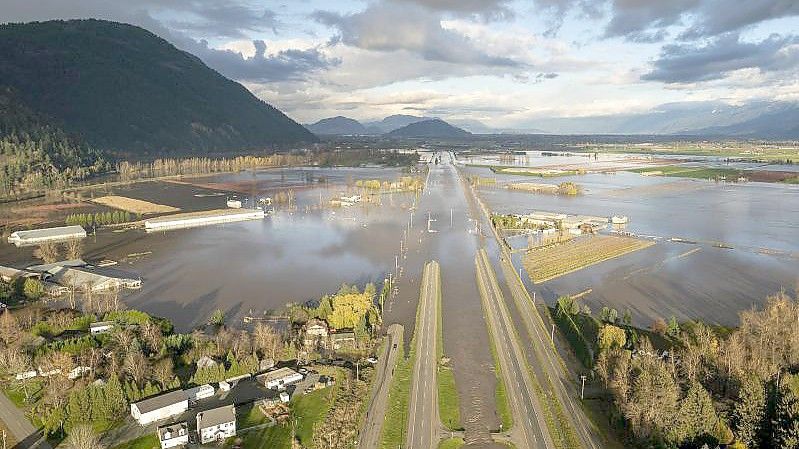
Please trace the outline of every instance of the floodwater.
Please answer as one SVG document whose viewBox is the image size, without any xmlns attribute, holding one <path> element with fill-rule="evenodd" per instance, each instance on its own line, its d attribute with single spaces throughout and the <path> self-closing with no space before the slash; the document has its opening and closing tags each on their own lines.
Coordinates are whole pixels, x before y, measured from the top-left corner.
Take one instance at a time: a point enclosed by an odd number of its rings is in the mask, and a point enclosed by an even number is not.
<svg viewBox="0 0 799 449">
<path fill-rule="evenodd" d="M 527 213 L 533 210 L 603 216 L 626 215 L 631 219 L 626 231 L 657 240 L 657 244 L 647 249 L 596 265 L 529 288 L 551 303 L 560 295 L 591 291 L 583 299 L 594 312 L 605 306 L 631 310 L 635 322 L 645 326 L 658 317 L 668 318 L 673 315 L 680 319 L 701 319 L 714 323 L 732 325 L 738 323 L 738 311 L 762 304 L 766 297 L 783 289 L 793 293 L 799 281 L 799 186 L 782 184 L 750 183 L 732 184 L 690 179 L 642 176 L 634 173 L 596 174 L 551 178 L 496 174 L 483 167 L 467 167 L 467 173 L 498 179 L 498 186 L 480 188 L 480 195 L 491 209 L 498 213 Z M 530 193 L 505 189 L 503 184 L 521 181 L 555 183 L 572 181 L 583 186 L 583 195 L 572 197 Z M 572 159 L 561 157 L 533 158 L 532 165 L 547 163 L 553 159 Z M 694 243 L 672 243 L 671 238 L 683 239 Z"/>
</svg>

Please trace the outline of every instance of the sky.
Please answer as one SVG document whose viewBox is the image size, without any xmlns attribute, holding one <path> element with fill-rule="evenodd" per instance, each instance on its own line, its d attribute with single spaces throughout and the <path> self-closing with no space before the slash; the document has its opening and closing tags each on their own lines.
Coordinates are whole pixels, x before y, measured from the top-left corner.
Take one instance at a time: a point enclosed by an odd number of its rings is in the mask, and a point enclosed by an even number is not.
<svg viewBox="0 0 799 449">
<path fill-rule="evenodd" d="M 463 122 L 475 120 L 498 129 L 530 129 L 540 120 L 561 117 L 611 116 L 644 113 L 675 103 L 712 101 L 736 105 L 759 101 L 799 101 L 799 1 L 793 0 L 374 0 L 367 1 L 169 0 L 0 0 L 0 22 L 82 18 L 100 18 L 139 25 L 202 59 L 208 66 L 245 85 L 256 95 L 304 124 L 339 114 L 368 122 L 392 114 L 432 116 Z"/>
</svg>

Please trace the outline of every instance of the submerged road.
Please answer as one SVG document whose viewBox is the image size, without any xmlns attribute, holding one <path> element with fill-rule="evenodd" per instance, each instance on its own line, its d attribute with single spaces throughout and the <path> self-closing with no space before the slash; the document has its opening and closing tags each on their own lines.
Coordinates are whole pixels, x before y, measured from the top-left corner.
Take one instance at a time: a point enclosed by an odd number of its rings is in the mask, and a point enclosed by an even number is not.
<svg viewBox="0 0 799 449">
<path fill-rule="evenodd" d="M 475 259 L 477 283 L 483 300 L 486 318 L 492 338 L 497 349 L 496 353 L 505 383 L 507 395 L 514 419 L 513 440 L 518 448 L 554 448 L 536 393 L 536 389 L 521 346 L 518 340 L 494 271 L 485 250 L 480 249 Z"/>
<path fill-rule="evenodd" d="M 440 424 L 437 391 L 437 341 L 438 323 L 437 314 L 439 297 L 441 293 L 440 286 L 440 271 L 439 264 L 434 260 L 425 265 L 420 292 L 415 351 L 416 357 L 414 365 L 408 414 L 408 423 L 406 447 L 410 449 L 425 449 L 437 447 L 440 436 Z"/>
</svg>

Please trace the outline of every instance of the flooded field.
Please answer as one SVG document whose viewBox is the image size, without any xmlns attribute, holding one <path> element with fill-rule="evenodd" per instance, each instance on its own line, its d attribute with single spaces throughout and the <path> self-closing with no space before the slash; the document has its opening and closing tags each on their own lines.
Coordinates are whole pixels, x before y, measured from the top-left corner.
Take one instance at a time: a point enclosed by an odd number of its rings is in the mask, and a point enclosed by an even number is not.
<svg viewBox="0 0 799 449">
<path fill-rule="evenodd" d="M 497 174 L 484 167 L 465 167 L 465 173 L 496 179 L 496 186 L 482 187 L 478 192 L 490 208 L 497 213 L 527 213 L 534 210 L 603 216 L 626 215 L 631 219 L 626 231 L 658 242 L 652 247 L 572 273 L 530 288 L 551 303 L 560 295 L 591 291 L 583 300 L 596 312 L 603 306 L 615 307 L 621 311 L 629 307 L 637 324 L 647 325 L 656 318 L 674 315 L 679 319 L 701 318 L 713 323 L 736 324 L 738 311 L 763 303 L 765 297 L 782 289 L 793 291 L 799 283 L 799 186 L 759 183 L 718 183 L 702 180 L 642 176 L 636 173 L 592 174 L 547 178 L 540 182 L 556 183 L 570 180 L 582 186 L 584 194 L 572 197 L 537 194 L 505 189 L 504 184 L 532 179 L 528 176 Z M 535 157 L 526 159 L 524 163 L 558 164 L 573 157 Z M 526 238 L 510 239 L 517 246 L 525 246 Z M 627 156 L 618 163 L 627 165 Z M 672 238 L 684 240 L 675 243 Z"/>
</svg>

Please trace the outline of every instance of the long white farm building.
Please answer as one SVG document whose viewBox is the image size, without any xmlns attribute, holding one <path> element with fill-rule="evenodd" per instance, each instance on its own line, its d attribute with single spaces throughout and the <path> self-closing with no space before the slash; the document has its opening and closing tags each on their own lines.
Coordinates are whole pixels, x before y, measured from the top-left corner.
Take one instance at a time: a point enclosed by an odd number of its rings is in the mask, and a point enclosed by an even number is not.
<svg viewBox="0 0 799 449">
<path fill-rule="evenodd" d="M 262 209 L 222 209 L 194 212 L 176 214 L 150 219 L 145 221 L 145 230 L 148 232 L 175 229 L 188 228 L 208 225 L 259 219 L 263 219 L 266 215 Z"/>
<path fill-rule="evenodd" d="M 19 246 L 34 245 L 50 241 L 61 241 L 73 239 L 80 239 L 85 238 L 87 234 L 83 227 L 76 225 L 68 226 L 20 231 L 13 232 L 8 238 L 8 242 Z"/>
</svg>

